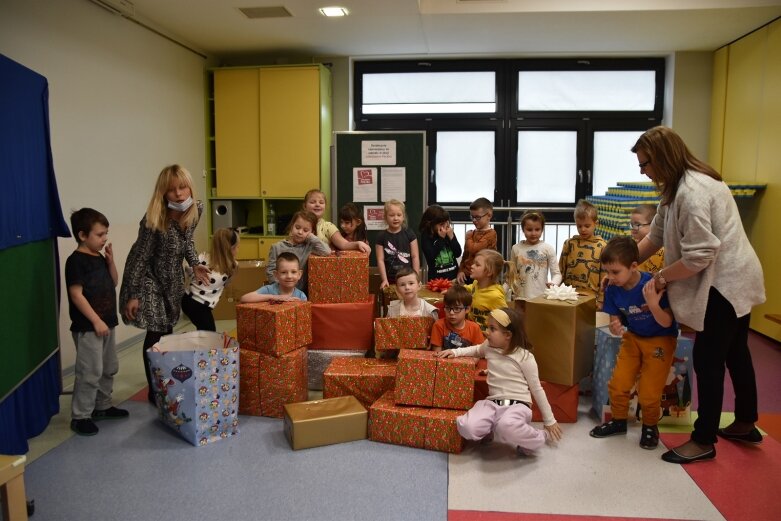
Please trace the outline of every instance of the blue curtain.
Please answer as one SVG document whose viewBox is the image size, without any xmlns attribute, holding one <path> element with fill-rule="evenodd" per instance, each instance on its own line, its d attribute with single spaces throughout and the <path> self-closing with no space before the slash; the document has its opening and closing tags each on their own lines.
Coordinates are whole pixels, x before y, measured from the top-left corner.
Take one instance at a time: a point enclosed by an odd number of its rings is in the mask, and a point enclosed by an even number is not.
<svg viewBox="0 0 781 521">
<path fill-rule="evenodd" d="M 0 350 L 3 368 L 0 389 L 0 454 L 22 454 L 28 451 L 27 439 L 43 432 L 51 417 L 59 412 L 60 377 L 59 348 L 57 340 L 59 291 L 56 236 L 69 237 L 70 233 L 63 217 L 54 174 L 50 140 L 48 105 L 48 84 L 45 78 L 4 56 L 0 55 L 0 189 L 0 263 L 7 264 L 2 271 L 17 280 L 41 281 L 41 285 L 27 286 L 26 295 L 7 295 L 0 310 L 0 330 L 13 334 L 3 334 Z M 21 341 L 12 335 L 22 335 Z"/>
</svg>

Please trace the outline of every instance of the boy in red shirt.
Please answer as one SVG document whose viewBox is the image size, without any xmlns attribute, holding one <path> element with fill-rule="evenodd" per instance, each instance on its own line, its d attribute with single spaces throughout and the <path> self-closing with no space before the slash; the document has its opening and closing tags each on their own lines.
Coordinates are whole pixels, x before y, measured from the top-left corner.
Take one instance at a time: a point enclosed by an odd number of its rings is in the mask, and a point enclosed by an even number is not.
<svg viewBox="0 0 781 521">
<path fill-rule="evenodd" d="M 477 322 L 465 319 L 472 302 L 472 296 L 467 289 L 460 285 L 455 285 L 448 289 L 444 296 L 444 308 L 446 317 L 436 321 L 431 332 L 431 346 L 434 351 L 477 345 L 486 340 Z"/>
</svg>

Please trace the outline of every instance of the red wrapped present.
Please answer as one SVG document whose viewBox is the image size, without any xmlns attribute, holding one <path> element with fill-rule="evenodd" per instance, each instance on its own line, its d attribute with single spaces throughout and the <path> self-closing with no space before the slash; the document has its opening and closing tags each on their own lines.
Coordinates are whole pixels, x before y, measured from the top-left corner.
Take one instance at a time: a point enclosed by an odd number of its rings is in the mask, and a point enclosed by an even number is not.
<svg viewBox="0 0 781 521">
<path fill-rule="evenodd" d="M 476 402 L 487 398 L 488 394 L 487 376 L 484 374 L 487 369 L 487 360 L 484 358 L 479 358 L 475 369 L 474 386 L 474 395 L 473 400 Z"/>
<path fill-rule="evenodd" d="M 258 416 L 262 413 L 261 406 L 260 391 L 259 368 L 259 362 L 260 354 L 251 350 L 240 349 L 239 352 L 240 357 L 239 406 L 238 410 L 239 414 Z"/>
<path fill-rule="evenodd" d="M 365 407 L 369 406 L 387 391 L 394 388 L 397 361 L 393 360 L 387 360 L 356 358 L 335 358 L 323 374 L 323 398 L 329 398 L 352 395 L 356 397 Z"/>
<path fill-rule="evenodd" d="M 578 405 L 579 397 L 579 385 L 562 385 L 543 381 L 542 386 L 557 422 L 562 423 L 573 423 L 577 422 Z M 534 402 L 532 404 L 532 421 L 543 421 L 541 413 Z"/>
<path fill-rule="evenodd" d="M 396 377 L 395 395 L 396 403 L 400 405 L 411 405 L 449 409 L 468 409 L 473 405 L 474 385 L 474 370 L 477 359 L 471 357 L 449 358 L 437 358 L 434 352 L 402 349 L 399 355 Z"/>
<path fill-rule="evenodd" d="M 356 251 L 337 251 L 328 256 L 311 256 L 308 261 L 308 297 L 312 303 L 337 303 L 362 302 L 369 292 L 369 255 Z"/>
<path fill-rule="evenodd" d="M 431 291 L 441 293 L 445 293 L 452 285 L 452 281 L 448 279 L 442 278 L 436 278 L 429 281 L 426 285 L 427 289 Z"/>
<path fill-rule="evenodd" d="M 432 407 L 437 367 L 437 360 L 433 351 L 402 349 L 399 354 L 396 372 L 396 384 L 394 393 L 396 404 L 425 406 Z"/>
<path fill-rule="evenodd" d="M 301 348 L 284 354 L 279 357 L 261 354 L 259 358 L 259 384 L 262 416 L 283 418 L 283 406 L 288 403 L 302 402 L 308 400 L 307 369 L 307 348 Z"/>
<path fill-rule="evenodd" d="M 312 329 L 311 302 L 264 302 L 262 303 L 240 304 L 236 306 L 237 318 L 237 333 L 241 348 L 277 356 L 310 344 L 312 340 Z"/>
<path fill-rule="evenodd" d="M 308 349 L 315 350 L 355 350 L 366 351 L 372 348 L 373 334 L 373 321 L 375 316 L 376 306 L 374 297 L 365 295 L 362 302 L 328 304 L 312 304 L 312 344 Z"/>
<path fill-rule="evenodd" d="M 473 405 L 474 386 L 474 375 L 477 359 L 472 357 L 459 357 L 457 358 L 443 358 L 437 359 L 437 370 L 432 404 L 434 408 L 467 410 Z"/>
<path fill-rule="evenodd" d="M 458 433 L 456 425 L 456 418 L 464 413 L 460 410 L 436 409 L 395 405 L 394 391 L 388 391 L 369 408 L 369 438 L 375 441 L 454 453 L 461 453 L 464 441 Z"/>
<path fill-rule="evenodd" d="M 430 349 L 430 334 L 434 321 L 433 317 L 399 317 L 397 318 L 377 318 L 374 322 L 375 351 L 403 349 Z"/>
</svg>

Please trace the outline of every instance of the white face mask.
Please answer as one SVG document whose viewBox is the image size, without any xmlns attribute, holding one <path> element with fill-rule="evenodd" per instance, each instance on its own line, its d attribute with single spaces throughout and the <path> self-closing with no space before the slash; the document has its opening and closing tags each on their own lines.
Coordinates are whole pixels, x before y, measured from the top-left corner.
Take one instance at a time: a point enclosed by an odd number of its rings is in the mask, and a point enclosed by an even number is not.
<svg viewBox="0 0 781 521">
<path fill-rule="evenodd" d="M 188 210 L 192 206 L 193 202 L 192 197 L 188 197 L 184 202 L 180 203 L 170 201 L 169 200 L 167 204 L 168 208 L 177 211 L 184 212 Z"/>
</svg>

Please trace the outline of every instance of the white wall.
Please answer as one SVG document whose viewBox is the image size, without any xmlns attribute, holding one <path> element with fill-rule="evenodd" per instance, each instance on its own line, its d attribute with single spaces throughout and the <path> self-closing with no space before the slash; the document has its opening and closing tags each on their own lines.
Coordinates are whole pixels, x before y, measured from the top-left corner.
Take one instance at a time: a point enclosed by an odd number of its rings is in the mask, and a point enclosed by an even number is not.
<svg viewBox="0 0 781 521">
<path fill-rule="evenodd" d="M 93 207 L 105 213 L 110 222 L 109 238 L 113 242 L 120 278 L 126 256 L 137 235 L 138 224 L 146 209 L 158 173 L 167 164 L 180 163 L 190 170 L 196 180 L 196 196 L 204 197 L 205 142 L 204 117 L 204 58 L 86 0 L 0 0 L 0 53 L 46 77 L 49 83 L 51 140 L 55 170 L 63 211 L 67 221 L 72 210 L 86 206 Z M 76 359 L 65 298 L 63 293 L 59 328 L 62 351 L 62 365 L 67 371 Z M 59 239 L 61 267 L 75 247 L 74 239 Z M 119 323 L 117 341 L 122 342 L 143 332 Z M 197 248 L 206 246 L 206 226 L 202 223 L 197 230 Z"/>
</svg>

